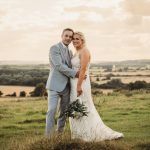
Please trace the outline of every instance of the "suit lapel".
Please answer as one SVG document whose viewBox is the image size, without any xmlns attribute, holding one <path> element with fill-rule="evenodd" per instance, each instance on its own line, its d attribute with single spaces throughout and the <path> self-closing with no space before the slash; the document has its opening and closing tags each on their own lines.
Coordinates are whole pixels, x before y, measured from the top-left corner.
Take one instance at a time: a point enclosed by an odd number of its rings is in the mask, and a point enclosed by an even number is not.
<svg viewBox="0 0 150 150">
<path fill-rule="evenodd" d="M 71 67 L 71 64 L 72 52 L 73 51 L 69 50 L 69 63 Z"/>
<path fill-rule="evenodd" d="M 65 60 L 68 65 L 70 66 L 69 60 L 68 59 L 65 54 L 65 50 L 62 44 L 61 45 L 61 41 L 58 45 L 59 45 L 60 51 L 62 56 Z M 70 57 L 70 54 L 69 55 Z"/>
<path fill-rule="evenodd" d="M 69 50 L 69 54 L 70 60 L 72 57 L 72 52 L 73 51 Z"/>
</svg>

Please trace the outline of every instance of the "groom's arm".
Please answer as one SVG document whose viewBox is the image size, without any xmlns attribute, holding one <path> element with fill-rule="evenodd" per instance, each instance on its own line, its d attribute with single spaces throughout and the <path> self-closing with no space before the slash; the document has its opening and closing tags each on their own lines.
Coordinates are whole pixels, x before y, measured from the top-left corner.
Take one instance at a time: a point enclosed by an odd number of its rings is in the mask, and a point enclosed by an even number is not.
<svg viewBox="0 0 150 150">
<path fill-rule="evenodd" d="M 52 46 L 50 49 L 49 58 L 53 64 L 55 68 L 56 69 L 60 72 L 69 77 L 75 78 L 77 76 L 78 72 L 70 68 L 66 65 L 62 63 L 62 60 L 59 48 L 55 46 Z"/>
</svg>

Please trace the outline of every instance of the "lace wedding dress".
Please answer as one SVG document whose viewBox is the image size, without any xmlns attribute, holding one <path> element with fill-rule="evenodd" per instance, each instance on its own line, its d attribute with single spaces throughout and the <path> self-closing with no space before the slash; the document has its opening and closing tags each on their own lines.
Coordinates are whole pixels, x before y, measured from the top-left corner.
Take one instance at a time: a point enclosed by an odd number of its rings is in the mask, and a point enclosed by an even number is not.
<svg viewBox="0 0 150 150">
<path fill-rule="evenodd" d="M 88 116 L 84 116 L 78 119 L 69 118 L 70 127 L 71 131 L 71 135 L 72 139 L 81 139 L 85 141 L 97 141 L 108 140 L 117 139 L 125 136 L 121 133 L 115 131 L 106 126 L 101 119 L 94 105 L 92 98 L 91 91 L 91 87 L 89 75 L 89 66 L 88 64 L 86 75 L 87 73 L 87 77 L 82 83 L 82 88 L 83 92 L 80 98 L 83 103 L 87 108 L 88 114 Z M 71 80 L 71 86 L 70 101 L 72 102 L 76 100 L 77 98 L 77 94 L 76 90 L 78 78 L 74 78 L 72 79 Z M 73 69 L 77 69 L 77 71 L 80 67 L 80 60 L 78 52 L 72 59 L 71 61 Z"/>
</svg>

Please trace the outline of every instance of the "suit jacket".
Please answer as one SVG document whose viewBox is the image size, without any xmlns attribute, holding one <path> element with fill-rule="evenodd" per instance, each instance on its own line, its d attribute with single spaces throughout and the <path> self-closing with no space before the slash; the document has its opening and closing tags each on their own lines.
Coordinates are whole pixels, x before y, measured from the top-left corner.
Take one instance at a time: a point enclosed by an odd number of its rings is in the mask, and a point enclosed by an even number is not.
<svg viewBox="0 0 150 150">
<path fill-rule="evenodd" d="M 49 76 L 46 85 L 46 89 L 55 91 L 59 92 L 63 91 L 70 78 L 74 78 L 77 72 L 77 71 L 74 70 L 70 68 L 72 67 L 71 64 L 72 53 L 69 49 L 69 54 L 68 52 L 69 57 L 67 57 L 65 51 L 66 51 L 61 42 L 57 44 L 52 46 L 50 49 L 49 53 L 49 57 L 50 69 Z"/>
</svg>

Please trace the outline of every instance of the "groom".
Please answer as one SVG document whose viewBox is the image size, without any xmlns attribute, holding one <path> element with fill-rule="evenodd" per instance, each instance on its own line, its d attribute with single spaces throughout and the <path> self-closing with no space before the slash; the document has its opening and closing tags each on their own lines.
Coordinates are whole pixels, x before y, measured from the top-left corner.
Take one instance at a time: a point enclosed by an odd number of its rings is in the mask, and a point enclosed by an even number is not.
<svg viewBox="0 0 150 150">
<path fill-rule="evenodd" d="M 63 132 L 65 124 L 66 119 L 64 115 L 63 116 L 64 111 L 69 104 L 70 98 L 70 87 L 69 78 L 74 78 L 79 76 L 79 71 L 74 71 L 76 70 L 71 69 L 71 57 L 73 56 L 71 51 L 68 49 L 68 45 L 71 43 L 73 36 L 74 32 L 72 29 L 68 28 L 67 28 L 63 30 L 62 35 L 61 34 L 62 41 L 55 45 L 54 45 L 50 48 L 49 57 L 50 67 L 50 71 L 46 86 L 46 88 L 48 91 L 48 109 L 46 117 L 46 126 L 45 135 L 48 136 L 54 131 L 55 117 L 56 110 L 59 98 L 60 98 L 60 109 L 59 107 L 60 112 L 57 122 L 57 130 L 59 133 Z"/>
</svg>

